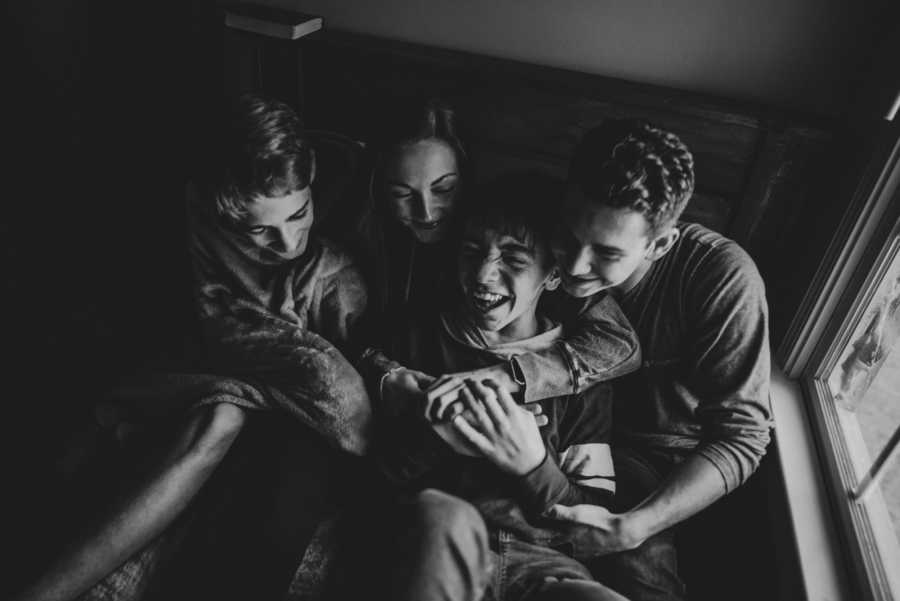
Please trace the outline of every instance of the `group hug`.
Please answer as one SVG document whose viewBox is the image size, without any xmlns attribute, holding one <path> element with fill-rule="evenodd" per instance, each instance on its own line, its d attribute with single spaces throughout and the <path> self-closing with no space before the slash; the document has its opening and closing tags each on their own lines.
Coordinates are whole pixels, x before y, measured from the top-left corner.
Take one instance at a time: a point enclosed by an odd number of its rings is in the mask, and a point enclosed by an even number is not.
<svg viewBox="0 0 900 601">
<path fill-rule="evenodd" d="M 324 553 L 297 552 L 295 581 L 284 585 L 284 599 L 381 599 L 402 601 L 677 600 L 689 595 L 678 569 L 676 542 L 682 523 L 745 482 L 758 466 L 770 439 L 768 313 L 763 282 L 752 260 L 735 242 L 698 224 L 679 220 L 695 188 L 693 154 L 675 134 L 640 120 L 606 120 L 586 132 L 574 150 L 565 180 L 538 170 L 512 171 L 480 179 L 459 136 L 453 107 L 432 98 L 385 117 L 378 139 L 365 140 L 371 159 L 355 212 L 332 206 L 327 219 L 346 235 L 325 236 L 318 213 L 317 174 L 325 168 L 297 111 L 275 99 L 251 93 L 240 97 L 224 114 L 187 190 L 187 220 L 195 305 L 204 343 L 187 364 L 126 380 L 96 407 L 97 433 L 141 460 L 140 476 L 121 483 L 90 526 L 79 530 L 15 601 L 118 600 L 151 599 L 186 530 L 203 523 L 184 517 L 205 507 L 195 502 L 250 423 L 262 414 L 292 423 L 295 436 L 319 439 L 336 455 L 352 457 L 353 473 L 340 474 L 346 495 L 330 512 Z M 325 485 L 312 479 L 295 483 L 310 488 Z M 320 461 L 310 454 L 293 461 Z"/>
</svg>

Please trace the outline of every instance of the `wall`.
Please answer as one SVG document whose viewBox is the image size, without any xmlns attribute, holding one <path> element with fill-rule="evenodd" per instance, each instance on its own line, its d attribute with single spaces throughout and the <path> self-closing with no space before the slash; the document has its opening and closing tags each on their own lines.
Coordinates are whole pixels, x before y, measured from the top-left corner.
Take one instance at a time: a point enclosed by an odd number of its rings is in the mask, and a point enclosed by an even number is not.
<svg viewBox="0 0 900 601">
<path fill-rule="evenodd" d="M 260 0 L 266 3 L 323 15 L 327 27 L 343 29 L 656 84 L 824 113 L 838 113 L 846 104 L 853 75 L 860 63 L 865 63 L 877 19 L 876 0 L 678 0 L 425 0 Z"/>
</svg>

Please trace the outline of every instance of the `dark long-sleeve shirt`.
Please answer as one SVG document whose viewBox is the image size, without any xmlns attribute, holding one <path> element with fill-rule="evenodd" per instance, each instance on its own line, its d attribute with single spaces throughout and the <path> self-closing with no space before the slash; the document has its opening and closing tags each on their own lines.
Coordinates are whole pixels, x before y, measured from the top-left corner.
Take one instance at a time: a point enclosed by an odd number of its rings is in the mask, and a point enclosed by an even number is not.
<svg viewBox="0 0 900 601">
<path fill-rule="evenodd" d="M 609 505 L 615 487 L 609 440 L 611 433 L 611 398 L 608 386 L 594 386 L 578 394 L 541 401 L 548 423 L 541 431 L 547 453 L 542 463 L 528 474 L 521 476 L 506 475 L 485 459 L 458 456 L 419 415 L 421 407 L 400 412 L 396 422 L 389 424 L 390 434 L 382 464 L 396 483 L 413 488 L 436 487 L 471 501 L 480 509 L 489 525 L 506 529 L 534 542 L 557 545 L 565 536 L 564 529 L 541 516 L 555 503 Z M 544 348 L 558 340 L 563 328 L 550 326 L 544 333 L 517 346 L 487 347 L 478 340 L 477 330 L 444 316 L 411 326 L 403 358 L 412 368 L 460 371 L 489 365 L 523 351 Z"/>
<path fill-rule="evenodd" d="M 770 357 L 764 284 L 752 259 L 734 242 L 697 224 L 679 224 L 681 235 L 672 250 L 652 265 L 644 278 L 618 301 L 640 338 L 643 356 L 643 368 L 614 382 L 617 442 L 680 457 L 695 452 L 709 460 L 720 472 L 728 492 L 746 480 L 758 465 L 770 439 L 771 413 L 769 398 Z"/>
<path fill-rule="evenodd" d="M 599 295 L 588 307 L 574 303 L 562 290 L 544 294 L 541 299 L 541 312 L 564 326 L 565 335 L 548 347 L 516 356 L 515 361 L 524 384 L 522 398 L 526 402 L 574 394 L 596 383 L 607 381 L 638 369 L 641 363 L 641 352 L 637 337 L 617 303 L 608 294 Z M 403 229 L 390 224 L 384 224 L 384 234 L 392 243 L 386 247 L 372 250 L 375 264 L 381 255 L 381 268 L 375 270 L 385 303 L 378 307 L 385 331 L 407 323 L 411 317 L 451 307 L 456 299 L 454 289 L 446 280 L 446 274 L 453 272 L 455 246 L 445 243 L 425 245 L 414 240 Z M 368 349 L 361 370 L 373 393 L 377 395 L 380 378 L 391 368 L 401 366 L 388 332 L 382 336 L 380 348 Z M 446 372 L 427 372 L 435 376 Z"/>
</svg>

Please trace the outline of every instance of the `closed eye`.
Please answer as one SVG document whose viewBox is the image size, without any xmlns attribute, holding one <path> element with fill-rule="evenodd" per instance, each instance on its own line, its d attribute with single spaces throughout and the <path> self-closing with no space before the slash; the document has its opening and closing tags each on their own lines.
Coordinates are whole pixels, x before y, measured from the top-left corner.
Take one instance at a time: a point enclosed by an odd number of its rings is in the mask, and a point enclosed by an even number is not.
<svg viewBox="0 0 900 601">
<path fill-rule="evenodd" d="M 253 227 L 247 227 L 244 229 L 245 233 L 252 235 L 261 235 L 265 233 L 267 229 L 266 226 L 255 226 Z"/>
<path fill-rule="evenodd" d="M 288 221 L 296 221 L 304 219 L 308 213 L 308 208 L 309 207 L 305 206 L 293 214 L 288 218 Z"/>
<path fill-rule="evenodd" d="M 530 258 L 516 253 L 507 253 L 503 255 L 507 263 L 512 266 L 517 267 L 525 267 L 531 263 Z"/>
</svg>

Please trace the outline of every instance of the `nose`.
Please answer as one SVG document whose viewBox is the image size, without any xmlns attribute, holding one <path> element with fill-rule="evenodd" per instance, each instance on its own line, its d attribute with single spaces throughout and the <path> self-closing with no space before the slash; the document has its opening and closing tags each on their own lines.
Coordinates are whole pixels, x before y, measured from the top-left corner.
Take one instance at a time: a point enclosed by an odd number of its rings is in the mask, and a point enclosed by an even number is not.
<svg viewBox="0 0 900 601">
<path fill-rule="evenodd" d="M 282 252 L 291 253 L 298 249 L 301 237 L 295 234 L 295 233 L 285 228 L 278 228 L 270 245 L 275 250 Z"/>
<path fill-rule="evenodd" d="M 414 205 L 413 210 L 413 218 L 418 221 L 425 222 L 431 222 L 435 220 L 434 203 L 431 192 L 429 191 L 425 191 Z"/>
<path fill-rule="evenodd" d="M 477 283 L 482 284 L 489 284 L 497 281 L 499 276 L 498 261 L 498 257 L 492 254 L 490 255 L 485 255 L 478 268 L 476 279 Z"/>
<path fill-rule="evenodd" d="M 565 260 L 560 262 L 568 274 L 574 276 L 581 276 L 588 275 L 591 271 L 591 264 L 589 248 L 585 246 L 576 249 L 572 249 L 565 253 Z"/>
</svg>

